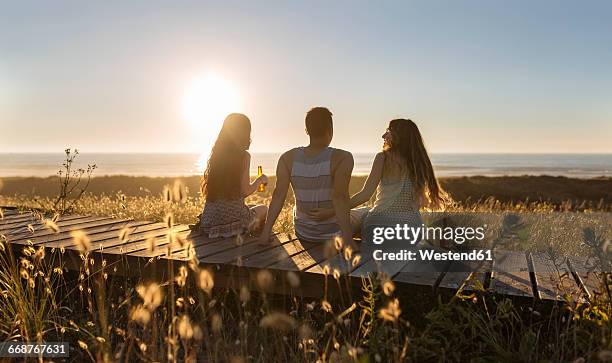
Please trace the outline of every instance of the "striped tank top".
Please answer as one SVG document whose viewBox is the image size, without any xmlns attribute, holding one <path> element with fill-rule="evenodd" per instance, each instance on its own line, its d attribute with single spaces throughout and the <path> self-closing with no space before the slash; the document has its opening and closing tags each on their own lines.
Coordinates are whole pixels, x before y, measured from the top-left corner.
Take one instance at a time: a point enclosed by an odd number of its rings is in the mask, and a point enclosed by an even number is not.
<svg viewBox="0 0 612 363">
<path fill-rule="evenodd" d="M 331 160 L 333 148 L 328 147 L 324 149 L 316 156 L 309 157 L 305 155 L 304 147 L 294 149 L 290 181 L 295 195 L 294 222 L 296 234 L 301 240 L 317 242 L 323 242 L 332 239 L 340 233 L 340 228 L 335 217 L 319 221 L 312 220 L 306 213 L 313 208 L 333 208 L 332 197 L 332 189 Z"/>
</svg>

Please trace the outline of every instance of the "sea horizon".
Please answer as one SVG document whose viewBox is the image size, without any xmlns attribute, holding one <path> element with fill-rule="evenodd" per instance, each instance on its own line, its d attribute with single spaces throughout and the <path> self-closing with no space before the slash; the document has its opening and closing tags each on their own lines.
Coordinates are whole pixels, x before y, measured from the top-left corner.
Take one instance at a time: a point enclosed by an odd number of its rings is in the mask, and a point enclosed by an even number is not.
<svg viewBox="0 0 612 363">
<path fill-rule="evenodd" d="M 583 178 L 612 177 L 612 153 L 431 153 L 431 159 L 437 176 L 442 177 L 483 175 L 490 176 L 548 175 Z M 207 160 L 197 153 L 97 152 L 84 152 L 78 156 L 75 164 L 76 168 L 86 168 L 88 164 L 97 164 L 94 176 L 106 176 L 115 175 L 161 177 L 201 175 Z M 65 153 L 26 152 L 0 152 L 0 177 L 46 177 L 56 175 L 61 166 Z M 266 175 L 274 175 L 280 152 L 252 152 L 251 174 L 257 173 L 257 166 L 261 165 Z M 369 173 L 376 152 L 353 152 L 355 163 L 353 175 L 364 175 Z"/>
</svg>

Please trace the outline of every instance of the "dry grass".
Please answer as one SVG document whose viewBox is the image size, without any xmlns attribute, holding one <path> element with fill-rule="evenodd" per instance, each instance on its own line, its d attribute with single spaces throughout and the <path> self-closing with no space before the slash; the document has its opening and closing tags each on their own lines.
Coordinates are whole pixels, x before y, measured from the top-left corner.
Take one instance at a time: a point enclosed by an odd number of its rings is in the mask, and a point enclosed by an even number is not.
<svg viewBox="0 0 612 363">
<path fill-rule="evenodd" d="M 315 300 L 294 296 L 277 296 L 269 293 L 272 284 L 282 283 L 271 272 L 263 270 L 252 280 L 235 289 L 216 286 L 215 270 L 199 264 L 196 259 L 174 265 L 155 260 L 153 266 L 166 272 L 163 280 L 120 277 L 104 261 L 96 263 L 90 257 L 84 235 L 74 234 L 75 242 L 81 242 L 82 263 L 78 272 L 70 272 L 63 266 L 63 250 L 42 251 L 33 247 L 18 247 L 3 239 L 0 254 L 0 340 L 70 341 L 77 349 L 71 360 L 124 361 L 314 362 L 460 361 L 470 359 L 477 361 L 563 361 L 609 359 L 612 355 L 612 307 L 609 296 L 601 295 L 591 302 L 569 301 L 565 304 L 514 305 L 509 299 L 499 298 L 471 283 L 472 291 L 459 291 L 454 295 L 432 296 L 430 292 L 416 289 L 403 296 L 390 281 L 373 276 L 362 281 L 361 294 L 341 290 L 342 298 Z M 517 213 L 529 224 L 530 248 L 547 248 L 552 243 L 564 253 L 606 255 L 610 251 L 599 243 L 610 238 L 610 213 L 588 208 L 580 212 L 557 212 L 560 206 L 549 203 L 504 203 L 490 199 L 476 203 L 453 205 L 451 211 Z M 128 217 L 140 220 L 163 221 L 170 213 L 176 223 L 194 223 L 202 208 L 202 201 L 194 196 L 166 197 L 155 195 L 131 196 L 84 195 L 74 207 L 74 213 Z M 31 196 L 3 198 L 1 203 L 25 208 L 40 205 Z M 287 203 L 275 228 L 280 231 L 292 230 L 291 204 Z M 345 287 L 344 277 L 330 272 L 325 287 L 332 283 Z M 290 273 L 283 277 L 293 287 L 300 287 L 300 277 Z M 592 244 L 584 232 L 590 226 L 600 242 Z M 249 198 L 248 203 L 267 203 L 269 196 Z M 353 257 L 341 248 L 342 255 Z"/>
</svg>

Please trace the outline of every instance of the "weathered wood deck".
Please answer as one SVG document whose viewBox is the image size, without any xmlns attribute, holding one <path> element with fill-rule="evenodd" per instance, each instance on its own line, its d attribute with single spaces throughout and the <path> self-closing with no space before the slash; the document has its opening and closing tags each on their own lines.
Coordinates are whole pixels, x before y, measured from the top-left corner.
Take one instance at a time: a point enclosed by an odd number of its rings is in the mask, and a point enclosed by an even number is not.
<svg viewBox="0 0 612 363">
<path fill-rule="evenodd" d="M 304 243 L 291 234 L 276 235 L 274 243 L 261 246 L 254 237 L 238 241 L 234 239 L 207 239 L 187 225 L 178 225 L 171 228 L 178 235 L 192 242 L 200 264 L 211 266 L 215 273 L 216 285 L 236 286 L 254 278 L 254 274 L 263 269 L 270 271 L 276 280 L 272 289 L 276 292 L 318 297 L 323 296 L 325 280 L 331 281 L 328 286 L 336 285 L 332 276 L 325 276 L 325 272 L 336 270 L 347 277 L 348 284 L 358 289 L 361 284 L 361 277 L 382 269 L 394 282 L 399 292 L 418 287 L 436 291 L 456 289 L 464 284 L 469 277 L 479 280 L 483 286 L 498 294 L 530 299 L 549 300 L 562 300 L 566 293 L 577 299 L 589 299 L 596 293 L 599 285 L 597 273 L 588 267 L 587 261 L 567 258 L 554 262 L 542 254 L 505 251 L 496 252 L 494 261 L 474 273 L 454 271 L 451 264 L 446 272 L 427 271 L 426 267 L 416 268 L 414 263 L 389 263 L 381 265 L 363 255 L 358 262 L 353 257 L 348 262 L 342 253 L 331 256 L 322 244 Z M 113 272 L 148 277 L 156 274 L 163 273 L 164 269 L 152 268 L 155 262 L 185 261 L 190 256 L 185 246 L 178 241 L 171 241 L 166 237 L 169 230 L 165 224 L 114 218 L 76 215 L 66 215 L 57 220 L 58 232 L 53 231 L 31 213 L 19 213 L 16 209 L 3 208 L 4 217 L 0 221 L 0 235 L 4 235 L 15 251 L 20 252 L 25 245 L 42 246 L 49 249 L 61 249 L 65 251 L 67 267 L 78 269 L 82 262 L 69 232 L 82 229 L 92 242 L 91 258 L 105 260 Z M 297 272 L 301 282 L 299 288 L 291 287 L 286 278 L 288 271 Z M 126 227 L 128 232 L 127 238 L 121 241 L 117 234 Z M 152 250 L 148 247 L 147 238 L 155 238 L 156 249 Z"/>
</svg>

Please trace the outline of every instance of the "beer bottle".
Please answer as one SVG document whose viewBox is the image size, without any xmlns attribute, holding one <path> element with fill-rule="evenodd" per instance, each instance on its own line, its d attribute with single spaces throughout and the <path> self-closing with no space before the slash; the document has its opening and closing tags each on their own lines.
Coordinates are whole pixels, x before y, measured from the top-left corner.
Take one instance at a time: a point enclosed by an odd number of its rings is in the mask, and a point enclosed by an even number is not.
<svg viewBox="0 0 612 363">
<path fill-rule="evenodd" d="M 265 192 L 266 186 L 264 183 L 261 183 L 258 187 L 258 191 L 261 192 Z M 257 176 L 259 177 L 263 175 L 262 168 L 261 164 L 260 166 L 259 164 L 258 169 Z"/>
</svg>

